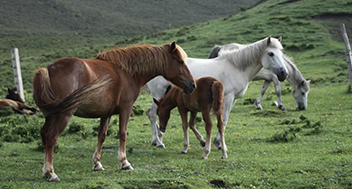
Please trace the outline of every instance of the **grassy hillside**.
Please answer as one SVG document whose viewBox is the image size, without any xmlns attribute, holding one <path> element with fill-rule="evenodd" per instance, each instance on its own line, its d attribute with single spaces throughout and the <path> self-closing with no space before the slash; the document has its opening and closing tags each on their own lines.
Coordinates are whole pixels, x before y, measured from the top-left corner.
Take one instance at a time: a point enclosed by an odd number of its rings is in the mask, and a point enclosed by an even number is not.
<svg viewBox="0 0 352 189">
<path fill-rule="evenodd" d="M 183 0 L 177 1 L 156 1 L 138 0 L 124 1 L 120 0 L 114 1 L 75 0 L 65 1 L 60 0 L 36 1 L 16 0 L 18 1 L 4 1 L 0 8 L 1 22 L 0 20 L 1 35 L 17 35 L 21 36 L 27 34 L 52 34 L 97 36 L 97 34 L 104 35 L 109 35 L 132 36 L 139 34 L 151 33 L 161 29 L 174 28 L 202 21 L 205 21 L 234 13 L 247 8 L 258 2 L 260 0 L 252 0 L 248 1 L 244 0 L 236 1 L 223 0 L 215 1 L 207 0 L 200 2 L 196 2 Z"/>
<path fill-rule="evenodd" d="M 191 132 L 189 154 L 181 154 L 183 139 L 181 124 L 178 112 L 173 110 L 167 133 L 163 136 L 167 149 L 159 149 L 151 146 L 151 134 L 149 122 L 145 114 L 133 116 L 129 123 L 127 146 L 127 157 L 134 167 L 135 171 L 120 171 L 117 158 L 117 145 L 118 116 L 113 116 L 102 154 L 102 162 L 106 170 L 102 172 L 91 172 L 91 157 L 95 149 L 98 120 L 74 117 L 60 140 L 54 156 L 55 170 L 63 182 L 57 183 L 47 183 L 41 176 L 44 154 L 40 146 L 39 130 L 44 121 L 43 117 L 40 113 L 34 116 L 10 115 L 11 110 L 0 111 L 0 166 L 4 169 L 0 170 L 0 188 L 234 188 L 352 188 L 352 167 L 351 94 L 347 92 L 348 83 L 345 59 L 345 50 L 339 34 L 339 23 L 345 22 L 352 39 L 351 20 L 352 0 L 268 0 L 252 9 L 220 19 L 169 30 L 145 36 L 123 39 L 75 37 L 68 41 L 58 37 L 40 40 L 33 38 L 22 38 L 28 48 L 22 50 L 23 73 L 26 77 L 25 84 L 28 90 L 27 97 L 29 105 L 35 105 L 31 99 L 31 77 L 36 66 L 43 66 L 61 56 L 93 57 L 100 49 L 139 43 L 161 44 L 176 41 L 184 48 L 190 57 L 206 58 L 213 45 L 233 42 L 250 43 L 268 36 L 283 36 L 284 52 L 291 56 L 304 76 L 312 80 L 308 103 L 308 109 L 304 111 L 295 111 L 296 105 L 291 95 L 292 89 L 286 82 L 282 84 L 284 104 L 288 111 L 283 113 L 271 104 L 277 97 L 272 89 L 268 90 L 262 101 L 263 111 L 255 111 L 253 105 L 245 102 L 255 99 L 260 91 L 262 82 L 252 82 L 244 98 L 237 101 L 230 115 L 225 138 L 228 148 L 229 159 L 220 160 L 221 152 L 213 148 L 209 157 L 206 161 L 200 158 L 203 150 Z M 153 98 L 147 93 L 142 93 L 136 103 L 145 112 L 150 106 Z M 197 122 L 200 132 L 205 135 L 203 122 Z M 13 74 L 2 71 L 1 79 L 7 76 Z M 1 70 L 5 65 L 5 59 L 2 55 Z"/>
</svg>

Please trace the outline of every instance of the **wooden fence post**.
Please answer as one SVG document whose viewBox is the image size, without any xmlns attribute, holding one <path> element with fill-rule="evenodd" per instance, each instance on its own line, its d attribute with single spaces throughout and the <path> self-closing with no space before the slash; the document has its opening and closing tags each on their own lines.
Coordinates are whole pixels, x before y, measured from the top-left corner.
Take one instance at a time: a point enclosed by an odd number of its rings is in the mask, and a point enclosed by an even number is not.
<svg viewBox="0 0 352 189">
<path fill-rule="evenodd" d="M 17 48 L 13 48 L 11 51 L 12 59 L 12 66 L 14 74 L 14 81 L 18 91 L 21 98 L 25 101 L 24 94 L 22 79 L 21 72 L 20 62 L 19 57 L 19 53 Z"/>
<path fill-rule="evenodd" d="M 352 72 L 351 67 L 352 69 L 351 60 L 352 58 L 351 49 L 347 33 L 345 27 L 344 23 L 343 25 L 342 23 L 341 28 L 342 36 L 345 44 L 347 53 L 346 56 L 347 67 L 348 71 L 349 77 L 351 88 L 352 91 Z"/>
</svg>

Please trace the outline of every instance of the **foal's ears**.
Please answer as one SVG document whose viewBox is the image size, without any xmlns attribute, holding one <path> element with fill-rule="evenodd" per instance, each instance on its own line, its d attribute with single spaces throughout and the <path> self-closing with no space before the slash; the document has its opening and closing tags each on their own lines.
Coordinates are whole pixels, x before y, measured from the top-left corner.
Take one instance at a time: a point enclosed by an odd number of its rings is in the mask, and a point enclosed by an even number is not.
<svg viewBox="0 0 352 189">
<path fill-rule="evenodd" d="M 153 99 L 154 102 L 158 107 L 160 103 L 159 102 L 159 101 L 154 98 Z"/>
<path fill-rule="evenodd" d="M 177 43 L 173 42 L 171 44 L 171 51 L 172 53 L 176 51 L 176 44 Z"/>
</svg>

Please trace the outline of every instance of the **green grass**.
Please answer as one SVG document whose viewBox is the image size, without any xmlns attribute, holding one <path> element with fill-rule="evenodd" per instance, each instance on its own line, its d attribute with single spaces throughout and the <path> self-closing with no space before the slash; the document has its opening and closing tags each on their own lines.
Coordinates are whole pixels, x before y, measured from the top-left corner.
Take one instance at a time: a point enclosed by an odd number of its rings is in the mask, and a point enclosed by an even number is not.
<svg viewBox="0 0 352 189">
<path fill-rule="evenodd" d="M 231 112 L 225 134 L 229 159 L 221 160 L 221 151 L 213 148 L 207 160 L 200 159 L 203 151 L 195 137 L 190 132 L 190 147 L 187 154 L 180 154 L 183 144 L 183 137 L 180 118 L 176 110 L 172 111 L 172 116 L 163 140 L 167 148 L 161 149 L 151 146 L 151 130 L 149 121 L 145 114 L 132 117 L 129 123 L 127 146 L 127 156 L 135 171 L 121 171 L 117 158 L 118 139 L 116 139 L 118 116 L 112 118 L 109 135 L 105 141 L 102 156 L 102 162 L 106 170 L 101 172 L 92 171 L 92 157 L 97 141 L 94 130 L 100 122 L 96 119 L 85 119 L 74 117 L 63 135 L 59 139 L 54 158 L 55 171 L 62 181 L 58 183 L 48 183 L 42 176 L 44 152 L 38 148 L 39 130 L 44 121 L 43 117 L 40 113 L 33 116 L 7 115 L 11 110 L 2 110 L 0 120 L 0 188 L 232 188 L 352 188 L 352 167 L 351 94 L 347 93 L 348 83 L 344 46 L 337 34 L 335 27 L 342 21 L 352 21 L 348 17 L 333 16 L 329 19 L 317 19 L 316 15 L 342 15 L 351 13 L 350 1 L 337 0 L 331 1 L 309 0 L 283 4 L 284 0 L 269 0 L 252 9 L 221 19 L 157 33 L 123 40 L 107 38 L 72 38 L 72 42 L 59 38 L 53 38 L 57 45 L 48 45 L 50 52 L 45 49 L 48 39 L 39 40 L 38 44 L 30 41 L 35 38 L 22 38 L 26 44 L 33 47 L 24 50 L 22 59 L 26 60 L 22 73 L 26 74 L 27 97 L 29 105 L 34 105 L 31 96 L 31 77 L 36 66 L 43 66 L 60 56 L 94 57 L 97 50 L 135 43 L 145 43 L 160 44 L 176 41 L 184 48 L 190 57 L 206 57 L 213 45 L 233 42 L 250 43 L 268 36 L 283 36 L 283 43 L 286 53 L 292 56 L 303 75 L 312 80 L 308 103 L 308 109 L 304 111 L 295 111 L 296 104 L 290 93 L 283 95 L 283 102 L 288 111 L 284 113 L 271 104 L 277 99 L 271 86 L 262 100 L 263 111 L 257 111 L 253 105 L 245 103 L 256 98 L 259 93 L 262 82 L 252 82 L 243 99 L 239 99 Z M 136 102 L 145 112 L 150 106 L 153 98 L 144 91 Z M 201 133 L 205 136 L 204 125 L 201 121 L 198 126 Z M 4 96 L 6 89 L 4 84 L 0 91 L 0 95 Z M 283 82 L 282 88 L 290 87 L 287 82 Z M 6 61 L 2 59 L 0 66 L 5 66 Z M 2 82 L 6 75 L 2 73 L 0 77 Z M 32 133 L 33 128 L 38 129 L 38 133 Z M 212 132 L 214 137 L 216 131 L 215 127 Z M 11 38 L 4 40 L 10 42 Z"/>
</svg>

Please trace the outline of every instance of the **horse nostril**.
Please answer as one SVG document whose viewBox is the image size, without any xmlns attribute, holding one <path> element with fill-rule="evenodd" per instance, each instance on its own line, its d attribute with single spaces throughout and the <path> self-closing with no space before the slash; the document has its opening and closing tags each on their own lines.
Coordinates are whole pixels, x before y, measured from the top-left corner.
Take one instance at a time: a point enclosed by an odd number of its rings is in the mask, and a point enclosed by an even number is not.
<svg viewBox="0 0 352 189">
<path fill-rule="evenodd" d="M 195 89 L 196 88 L 196 84 L 194 83 L 191 85 L 192 89 Z"/>
</svg>

